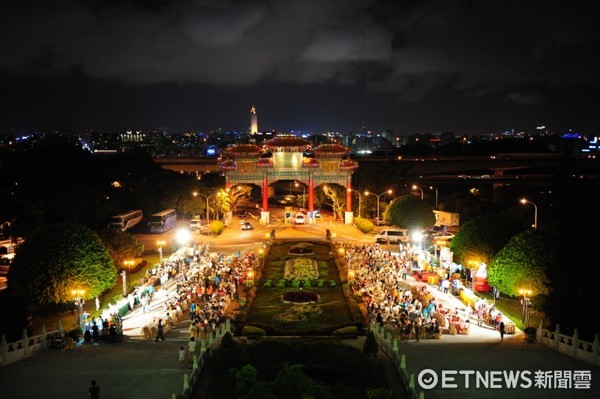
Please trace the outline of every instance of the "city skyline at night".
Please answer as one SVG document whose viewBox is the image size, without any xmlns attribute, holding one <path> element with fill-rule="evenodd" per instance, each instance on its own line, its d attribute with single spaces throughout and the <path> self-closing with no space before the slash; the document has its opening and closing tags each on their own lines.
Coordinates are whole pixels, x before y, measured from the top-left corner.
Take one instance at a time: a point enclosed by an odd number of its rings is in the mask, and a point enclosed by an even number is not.
<svg viewBox="0 0 600 399">
<path fill-rule="evenodd" d="M 593 102 L 600 85 L 597 74 L 598 28 L 588 4 L 505 1 L 501 4 L 455 1 L 360 1 L 278 2 L 265 0 L 229 2 L 205 1 L 61 1 L 51 4 L 32 2 L 1 5 L 2 15 L 9 16 L 0 29 L 3 52 L 0 62 L 0 86 L 4 94 L 0 114 L 0 131 L 60 130 L 74 132 L 90 129 L 96 131 L 154 130 L 164 128 L 172 132 L 226 130 L 249 131 L 247 110 L 254 106 L 261 112 L 261 130 L 322 132 L 379 131 L 389 129 L 402 135 L 448 131 L 466 135 L 512 130 L 531 131 L 541 125 L 556 133 L 572 130 L 584 134 L 597 134 L 598 121 Z"/>
</svg>

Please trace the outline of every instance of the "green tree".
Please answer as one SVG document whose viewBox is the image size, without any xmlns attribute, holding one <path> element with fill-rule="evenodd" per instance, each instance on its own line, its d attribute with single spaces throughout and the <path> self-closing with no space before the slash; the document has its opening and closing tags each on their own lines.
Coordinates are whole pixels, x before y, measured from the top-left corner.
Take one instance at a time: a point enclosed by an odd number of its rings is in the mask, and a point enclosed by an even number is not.
<svg viewBox="0 0 600 399">
<path fill-rule="evenodd" d="M 76 224 L 44 225 L 31 234 L 19 248 L 14 264 L 10 268 L 8 280 L 10 289 L 28 299 L 30 303 L 44 306 L 49 305 L 66 303 L 72 301 L 73 297 L 71 293 L 73 289 L 85 289 L 84 299 L 94 298 L 113 286 L 117 277 L 116 269 L 110 256 L 99 237 L 93 232 L 84 226 Z"/>
<path fill-rule="evenodd" d="M 330 202 L 336 219 L 341 219 L 343 220 L 346 203 L 345 198 L 345 189 L 338 185 L 325 185 L 322 189 L 326 199 Z"/>
<path fill-rule="evenodd" d="M 514 235 L 526 229 L 521 222 L 508 213 L 500 213 L 500 214 L 480 216 L 473 219 L 464 224 L 450 243 L 450 248 L 454 255 L 455 262 L 466 265 L 470 262 L 484 262 L 489 265 L 494 257 L 509 241 Z"/>
<path fill-rule="evenodd" d="M 421 229 L 435 224 L 435 215 L 431 206 L 427 203 L 416 196 L 408 195 L 404 195 L 393 200 L 384 213 L 384 217 L 387 223 L 398 226 L 402 228 L 417 229 Z"/>
<path fill-rule="evenodd" d="M 106 228 L 97 233 L 100 237 L 112 258 L 115 265 L 122 265 L 124 260 L 138 257 L 144 252 L 144 247 L 135 236 L 125 231 L 121 231 L 120 229 Z"/>
<path fill-rule="evenodd" d="M 307 376 L 298 366 L 291 366 L 289 365 L 284 367 L 280 370 L 272 384 L 273 392 L 281 399 L 291 399 L 306 398 L 312 396 L 314 393 L 314 381 Z"/>
<path fill-rule="evenodd" d="M 556 260 L 553 249 L 549 247 L 539 231 L 528 230 L 514 236 L 504 248 L 497 253 L 489 267 L 487 279 L 490 284 L 498 287 L 501 292 L 513 296 L 519 296 L 519 289 L 531 289 L 533 296 L 548 293 L 546 272 L 549 268 L 554 267 Z"/>
</svg>

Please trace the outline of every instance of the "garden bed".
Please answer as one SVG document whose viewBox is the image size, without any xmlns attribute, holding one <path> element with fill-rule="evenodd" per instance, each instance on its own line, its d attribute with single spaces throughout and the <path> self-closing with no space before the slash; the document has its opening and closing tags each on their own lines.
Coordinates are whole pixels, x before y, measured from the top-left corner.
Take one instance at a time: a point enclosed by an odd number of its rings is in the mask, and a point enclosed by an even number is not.
<svg viewBox="0 0 600 399">
<path fill-rule="evenodd" d="M 289 249 L 298 243 L 288 243 L 284 245 L 272 246 L 265 260 L 260 280 L 257 284 L 256 294 L 244 321 L 248 325 L 255 325 L 265 329 L 269 335 L 284 335 L 288 334 L 317 335 L 348 325 L 355 325 L 344 294 L 335 260 L 330 258 L 331 249 L 328 243 L 315 243 L 310 246 L 315 256 L 298 258 L 288 255 Z M 284 295 L 301 295 L 289 293 L 297 293 L 310 290 L 319 300 L 301 305 L 281 302 Z M 303 265 L 298 269 L 290 272 L 290 264 Z"/>
</svg>

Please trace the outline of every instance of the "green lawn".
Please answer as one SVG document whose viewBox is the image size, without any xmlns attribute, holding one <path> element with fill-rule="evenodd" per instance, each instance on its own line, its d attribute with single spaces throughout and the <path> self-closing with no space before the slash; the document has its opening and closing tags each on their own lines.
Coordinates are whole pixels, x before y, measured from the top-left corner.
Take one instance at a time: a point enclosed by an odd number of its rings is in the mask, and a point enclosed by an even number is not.
<svg viewBox="0 0 600 399">
<path fill-rule="evenodd" d="M 518 328 L 522 330 L 526 327 L 522 321 L 522 306 L 520 299 L 516 299 L 501 297 L 495 301 L 495 305 L 501 312 L 512 320 Z M 530 309 L 529 316 L 529 326 L 538 328 L 542 319 L 538 313 Z M 494 302 L 493 294 L 491 293 L 476 293 L 490 302 Z"/>
<path fill-rule="evenodd" d="M 284 293 L 292 291 L 297 291 L 301 288 L 275 288 L 276 283 L 283 279 L 286 260 L 295 258 L 286 254 L 291 245 L 284 245 L 272 246 L 266 258 L 260 281 L 258 281 L 256 297 L 249 311 L 246 321 L 248 323 L 272 327 L 282 333 L 291 332 L 307 333 L 336 328 L 343 325 L 352 324 L 352 319 L 343 292 L 336 265 L 329 255 L 330 249 L 327 244 L 314 244 L 313 249 L 316 255 L 308 257 L 316 260 L 319 268 L 319 279 L 324 280 L 324 286 L 320 288 L 314 284 L 310 287 L 303 287 L 302 290 L 310 291 L 316 293 L 320 296 L 320 303 L 312 305 L 304 305 L 284 304 L 281 299 Z M 274 285 L 270 288 L 264 287 L 264 283 L 270 279 Z M 328 284 L 331 279 L 335 282 L 335 286 L 331 288 Z"/>
</svg>

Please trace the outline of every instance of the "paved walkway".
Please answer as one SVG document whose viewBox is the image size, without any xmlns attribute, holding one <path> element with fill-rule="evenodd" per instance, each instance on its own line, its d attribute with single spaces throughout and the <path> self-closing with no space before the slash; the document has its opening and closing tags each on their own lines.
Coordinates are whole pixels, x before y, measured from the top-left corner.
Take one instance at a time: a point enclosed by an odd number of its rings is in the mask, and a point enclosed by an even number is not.
<svg viewBox="0 0 600 399">
<path fill-rule="evenodd" d="M 44 397 L 67 399 L 80 399 L 87 396 L 90 380 L 95 379 L 101 388 L 101 399 L 120 399 L 127 397 L 150 399 L 170 399 L 172 394 L 182 392 L 183 374 L 190 370 L 191 365 L 178 363 L 178 348 L 186 344 L 189 321 L 179 322 L 174 330 L 168 333 L 164 342 L 142 340 L 141 328 L 164 311 L 162 304 L 166 299 L 165 291 L 158 290 L 149 314 L 143 315 L 139 308 L 124 317 L 125 341 L 115 344 L 84 344 L 70 350 L 48 350 L 0 369 L 0 387 L 3 397 L 14 399 Z M 590 390 L 558 389 L 504 389 L 466 388 L 461 381 L 458 388 L 436 388 L 425 391 L 425 398 L 442 398 L 446 399 L 471 397 L 484 398 L 499 397 L 506 398 L 600 398 L 600 369 L 587 363 L 535 344 L 525 344 L 521 334 L 505 336 L 504 342 L 500 343 L 499 335 L 495 330 L 472 323 L 469 335 L 445 336 L 440 340 L 411 341 L 400 345 L 400 352 L 406 354 L 408 370 L 416 376 L 423 370 L 431 369 L 440 375 L 442 370 L 471 370 L 481 372 L 503 370 L 528 370 L 532 373 L 538 370 L 590 370 L 592 377 Z M 296 238 L 297 230 L 313 230 L 315 237 L 324 235 L 324 227 L 302 226 L 278 231 L 277 238 Z M 220 246 L 215 238 L 216 245 L 212 250 L 228 253 L 260 249 L 260 243 Z M 432 287 L 433 294 L 450 307 L 463 306 L 459 299 L 450 294 L 445 294 Z M 337 224 L 332 231 L 337 233 L 333 240 L 343 240 L 351 227 Z M 385 374 L 395 376 L 393 367 L 388 361 Z M 369 242 L 367 235 L 362 242 Z M 229 234 L 237 234 L 232 228 Z M 397 392 L 399 384 L 393 384 Z"/>
</svg>

